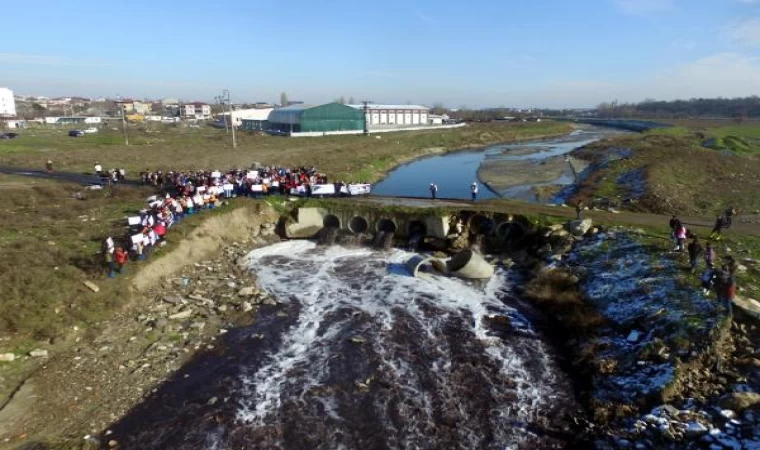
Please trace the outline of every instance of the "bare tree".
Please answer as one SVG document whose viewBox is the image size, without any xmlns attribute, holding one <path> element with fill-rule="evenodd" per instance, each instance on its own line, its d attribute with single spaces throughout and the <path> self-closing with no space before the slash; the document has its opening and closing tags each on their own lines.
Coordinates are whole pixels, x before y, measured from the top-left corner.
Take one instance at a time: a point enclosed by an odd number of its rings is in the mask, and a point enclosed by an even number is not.
<svg viewBox="0 0 760 450">
<path fill-rule="evenodd" d="M 280 102 L 281 106 L 288 106 L 286 105 L 290 102 L 289 101 L 287 94 L 284 92 L 282 92 L 280 96 Z"/>
<path fill-rule="evenodd" d="M 348 102 L 350 104 L 356 104 L 356 102 L 353 96 L 350 96 Z"/>
</svg>

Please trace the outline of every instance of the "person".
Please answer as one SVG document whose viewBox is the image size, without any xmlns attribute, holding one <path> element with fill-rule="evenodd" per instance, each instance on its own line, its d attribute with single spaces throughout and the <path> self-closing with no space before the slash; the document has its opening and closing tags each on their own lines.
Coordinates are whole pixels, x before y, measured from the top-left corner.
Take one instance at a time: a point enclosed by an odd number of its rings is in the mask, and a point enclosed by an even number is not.
<svg viewBox="0 0 760 450">
<path fill-rule="evenodd" d="M 676 239 L 677 245 L 674 251 L 683 252 L 684 250 L 684 245 L 687 238 L 687 231 L 684 225 L 680 225 L 676 232 Z"/>
<path fill-rule="evenodd" d="M 710 237 L 711 239 L 720 240 L 721 238 L 721 232 L 724 227 L 725 227 L 725 223 L 723 218 L 722 216 L 718 216 L 717 215 L 715 224 L 713 229 L 711 232 Z"/>
<path fill-rule="evenodd" d="M 99 162 L 96 161 L 94 168 L 95 173 L 96 175 L 101 176 L 102 172 L 102 167 Z"/>
<path fill-rule="evenodd" d="M 691 272 L 695 272 L 698 263 L 698 259 L 703 252 L 703 248 L 699 242 L 699 238 L 696 236 L 694 236 L 693 240 L 688 246 L 687 250 L 688 250 Z"/>
<path fill-rule="evenodd" d="M 430 187 L 429 188 L 432 200 L 436 200 L 437 193 L 438 189 L 437 185 L 433 183 L 430 183 Z"/>
<path fill-rule="evenodd" d="M 728 266 L 724 265 L 719 273 L 717 281 L 717 293 L 718 301 L 723 303 L 726 307 L 730 316 L 732 313 L 732 307 L 736 292 L 736 287 L 735 280 Z"/>
<path fill-rule="evenodd" d="M 703 294 L 708 295 L 710 291 L 713 287 L 715 283 L 716 275 L 715 270 L 709 266 L 703 273 L 701 277 L 701 285 L 703 289 Z"/>
<path fill-rule="evenodd" d="M 577 220 L 581 220 L 581 218 L 582 212 L 584 208 L 584 204 L 583 200 L 579 200 L 576 204 L 575 206 L 576 212 L 576 216 Z"/>
<path fill-rule="evenodd" d="M 673 215 L 669 222 L 669 224 L 671 231 L 671 237 L 677 245 L 677 243 L 676 232 L 681 225 L 681 221 L 678 219 L 676 215 Z"/>
<path fill-rule="evenodd" d="M 732 219 L 736 212 L 735 208 L 731 207 L 729 207 L 725 212 L 725 219 L 724 224 L 726 229 L 730 228 L 732 224 Z"/>
<path fill-rule="evenodd" d="M 114 252 L 114 260 L 116 267 L 116 271 L 119 273 L 123 273 L 123 265 L 127 262 L 128 258 L 128 254 L 121 246 L 117 246 Z"/>
<path fill-rule="evenodd" d="M 476 182 L 473 182 L 470 187 L 471 191 L 471 195 L 472 201 L 476 201 L 478 192 L 478 186 Z"/>
<path fill-rule="evenodd" d="M 48 173 L 52 173 L 53 171 L 53 164 L 52 160 L 48 159 L 46 163 L 46 170 Z"/>
<path fill-rule="evenodd" d="M 709 241 L 706 245 L 705 254 L 705 258 L 706 266 L 711 270 L 714 266 L 716 255 L 715 251 L 710 242 Z"/>
<path fill-rule="evenodd" d="M 113 239 L 109 236 L 104 242 L 103 247 L 104 261 L 108 271 L 108 278 L 115 278 L 114 247 L 114 243 Z"/>
</svg>

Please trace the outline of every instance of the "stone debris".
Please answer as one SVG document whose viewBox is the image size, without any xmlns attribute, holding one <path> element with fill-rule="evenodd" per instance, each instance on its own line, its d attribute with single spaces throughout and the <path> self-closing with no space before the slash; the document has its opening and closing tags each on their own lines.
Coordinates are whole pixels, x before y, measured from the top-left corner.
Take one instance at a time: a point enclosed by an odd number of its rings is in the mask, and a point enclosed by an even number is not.
<svg viewBox="0 0 760 450">
<path fill-rule="evenodd" d="M 39 349 L 39 348 L 33 350 L 29 352 L 29 356 L 36 358 L 47 358 L 48 356 L 48 351 L 44 349 Z"/>
<path fill-rule="evenodd" d="M 10 362 L 15 361 L 16 357 L 14 353 L 2 353 L 4 354 L 0 354 L 0 362 Z"/>
<path fill-rule="evenodd" d="M 84 286 L 91 290 L 91 291 L 96 293 L 99 292 L 100 288 L 97 285 L 90 281 L 86 280 L 82 282 Z"/>
</svg>

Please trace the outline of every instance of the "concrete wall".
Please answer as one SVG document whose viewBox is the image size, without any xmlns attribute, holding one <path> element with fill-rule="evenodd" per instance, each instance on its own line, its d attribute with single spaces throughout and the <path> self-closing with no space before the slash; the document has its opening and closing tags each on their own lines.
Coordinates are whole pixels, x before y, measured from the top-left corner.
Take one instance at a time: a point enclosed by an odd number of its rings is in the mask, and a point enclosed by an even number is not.
<svg viewBox="0 0 760 450">
<path fill-rule="evenodd" d="M 466 126 L 465 122 L 456 124 L 436 125 L 404 126 L 370 126 L 370 134 L 393 132 L 408 131 L 434 130 L 459 128 Z M 363 130 L 349 130 L 347 131 L 319 132 L 280 133 L 278 134 L 288 135 L 292 137 L 316 137 L 330 135 L 352 135 L 363 134 Z M 273 132 L 271 134 L 277 134 L 279 133 Z"/>
<path fill-rule="evenodd" d="M 408 214 L 388 214 L 371 208 L 361 209 L 342 209 L 329 211 L 323 208 L 299 208 L 295 220 L 285 225 L 285 232 L 288 238 L 307 238 L 314 237 L 324 226 L 335 226 L 345 232 L 354 234 L 363 233 L 374 233 L 380 231 L 393 231 L 397 237 L 409 237 L 411 229 L 422 229 L 425 236 L 440 238 L 445 238 L 449 233 L 449 216 L 436 216 L 426 215 L 424 210 L 420 210 L 420 215 Z"/>
</svg>

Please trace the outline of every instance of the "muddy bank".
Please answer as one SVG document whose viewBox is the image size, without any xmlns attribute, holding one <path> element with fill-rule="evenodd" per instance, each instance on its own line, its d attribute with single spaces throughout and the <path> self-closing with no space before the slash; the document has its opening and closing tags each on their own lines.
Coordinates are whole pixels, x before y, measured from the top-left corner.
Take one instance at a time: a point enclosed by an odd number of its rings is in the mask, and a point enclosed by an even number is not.
<svg viewBox="0 0 760 450">
<path fill-rule="evenodd" d="M 491 189 L 502 194 L 513 188 L 523 186 L 560 185 L 574 182 L 576 178 L 576 173 L 582 172 L 589 165 L 585 161 L 577 159 L 557 156 L 539 160 L 510 160 L 488 159 L 483 162 L 478 171 L 478 178 Z"/>
<path fill-rule="evenodd" d="M 273 301 L 259 291 L 250 273 L 237 264 L 239 258 L 252 249 L 279 241 L 274 232 L 277 215 L 265 204 L 251 203 L 228 211 L 219 211 L 188 234 L 187 239 L 165 254 L 156 253 L 153 258 L 134 278 L 136 288 L 129 305 L 112 316 L 97 334 L 75 327 L 61 346 L 65 350 L 47 355 L 41 369 L 28 378 L 0 410 L 0 448 L 15 448 L 23 443 L 31 444 L 43 435 L 48 448 L 69 448 L 71 442 L 82 443 L 85 436 L 102 435 L 108 424 L 124 414 L 199 351 L 213 351 L 218 338 L 231 328 L 251 322 L 259 306 Z"/>
</svg>

